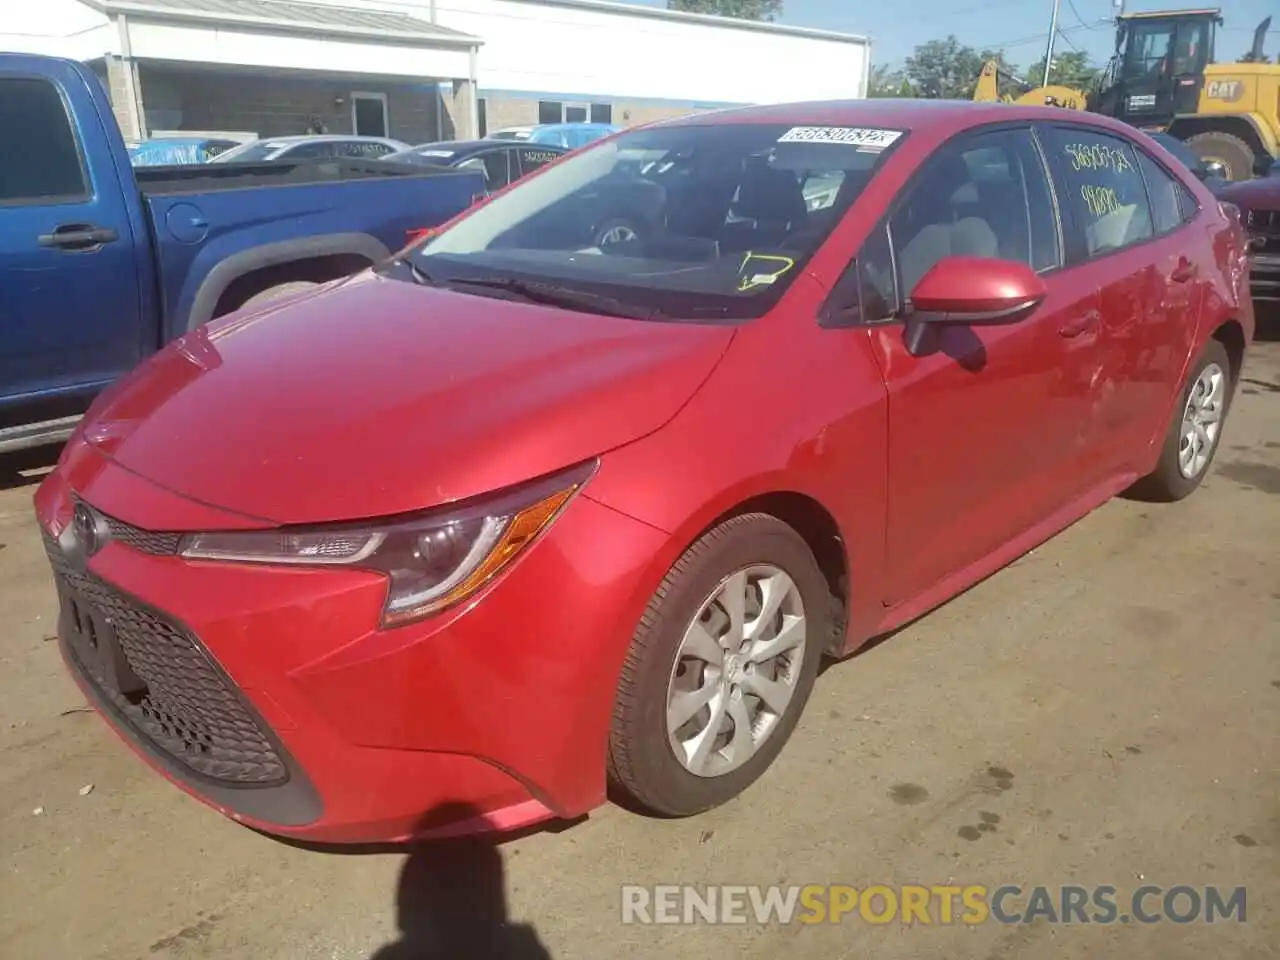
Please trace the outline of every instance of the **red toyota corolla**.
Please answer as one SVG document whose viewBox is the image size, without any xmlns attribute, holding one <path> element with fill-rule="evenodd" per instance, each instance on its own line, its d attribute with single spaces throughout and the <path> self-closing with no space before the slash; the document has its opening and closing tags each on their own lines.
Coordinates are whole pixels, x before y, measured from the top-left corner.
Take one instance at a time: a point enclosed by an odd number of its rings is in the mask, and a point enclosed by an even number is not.
<svg viewBox="0 0 1280 960">
<path fill-rule="evenodd" d="M 734 798 L 767 769 L 794 730 L 824 655 L 837 656 L 941 603 L 1128 487 L 1167 501 L 1190 494 L 1211 464 L 1253 327 L 1241 225 L 1161 147 L 1114 122 L 1064 111 L 961 103 L 875 101 L 738 109 L 628 131 L 546 167 L 389 263 L 343 282 L 221 320 L 171 345 L 100 397 L 36 496 L 60 598 L 60 644 L 73 676 L 112 726 L 156 769 L 229 816 L 273 833 L 337 842 L 402 838 L 437 803 L 466 800 L 498 828 L 581 814 L 604 800 L 607 782 L 662 815 L 692 814 Z"/>
</svg>

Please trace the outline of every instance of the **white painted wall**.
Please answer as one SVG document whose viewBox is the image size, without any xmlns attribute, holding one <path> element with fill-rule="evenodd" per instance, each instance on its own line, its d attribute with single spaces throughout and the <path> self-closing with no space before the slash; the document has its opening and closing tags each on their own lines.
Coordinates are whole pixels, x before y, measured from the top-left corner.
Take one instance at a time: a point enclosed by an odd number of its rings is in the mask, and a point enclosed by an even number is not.
<svg viewBox="0 0 1280 960">
<path fill-rule="evenodd" d="M 505 0 L 435 0 L 439 24 L 482 36 L 478 74 L 481 89 L 725 103 L 763 103 L 861 96 L 867 50 L 866 43 L 771 32 L 688 20 L 679 21 L 618 10 L 603 10 Z"/>
<path fill-rule="evenodd" d="M 326 0 L 330 3 L 404 12 L 455 29 L 483 38 L 477 63 L 481 90 L 569 96 L 666 100 L 696 103 L 769 103 L 864 96 L 870 45 L 861 39 L 738 26 L 708 18 L 662 16 L 647 8 L 605 3 L 557 2 L 553 0 Z M 135 58 L 432 78 L 465 78 L 470 74 L 466 49 L 431 51 L 405 46 L 258 33 L 240 29 L 149 24 L 133 16 L 129 23 Z M 86 60 L 119 51 L 116 32 L 103 16 L 77 0 L 0 0 L 0 49 L 47 53 Z"/>
<path fill-rule="evenodd" d="M 83 60 L 95 59 L 117 51 L 116 34 L 106 17 L 77 0 L 0 0 L 0 52 L 33 53 Z"/>
<path fill-rule="evenodd" d="M 485 42 L 479 51 L 478 74 L 481 90 L 722 103 L 770 103 L 865 96 L 869 44 L 862 39 L 736 26 L 706 18 L 654 16 L 662 11 L 613 3 L 558 3 L 553 0 L 317 0 L 334 4 L 392 10 L 429 20 L 434 9 L 437 24 L 478 36 Z"/>
<path fill-rule="evenodd" d="M 353 39 L 334 39 L 297 35 L 273 35 L 237 29 L 224 29 L 193 25 L 185 26 L 141 22 L 135 17 L 128 22 L 134 58 L 240 66 L 290 68 L 333 72 L 428 78 L 468 76 L 468 54 L 466 49 L 430 50 L 387 43 L 371 43 Z"/>
</svg>

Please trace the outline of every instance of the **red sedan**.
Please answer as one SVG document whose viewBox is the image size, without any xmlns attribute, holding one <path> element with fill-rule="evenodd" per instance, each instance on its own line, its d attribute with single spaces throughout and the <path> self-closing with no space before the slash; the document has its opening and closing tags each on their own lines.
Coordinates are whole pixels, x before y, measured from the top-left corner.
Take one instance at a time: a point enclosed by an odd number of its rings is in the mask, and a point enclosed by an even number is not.
<svg viewBox="0 0 1280 960">
<path fill-rule="evenodd" d="M 952 597 L 1122 491 L 1175 501 L 1199 486 L 1214 456 L 1253 328 L 1243 228 L 1171 155 L 1116 122 L 1051 109 L 941 102 L 867 101 L 724 111 L 627 131 L 543 168 L 388 263 L 346 281 L 222 319 L 173 344 L 101 396 L 35 498 L 61 602 L 59 637 L 70 672 L 117 733 L 171 780 L 235 819 L 276 834 L 338 842 L 404 838 L 440 803 L 463 800 L 485 816 L 449 829 L 503 828 L 580 814 L 603 802 L 609 782 L 655 813 L 684 816 L 728 801 L 764 773 L 794 731 L 824 656 L 839 657 Z M 613 219 L 626 226 L 600 241 L 590 227 Z"/>
</svg>

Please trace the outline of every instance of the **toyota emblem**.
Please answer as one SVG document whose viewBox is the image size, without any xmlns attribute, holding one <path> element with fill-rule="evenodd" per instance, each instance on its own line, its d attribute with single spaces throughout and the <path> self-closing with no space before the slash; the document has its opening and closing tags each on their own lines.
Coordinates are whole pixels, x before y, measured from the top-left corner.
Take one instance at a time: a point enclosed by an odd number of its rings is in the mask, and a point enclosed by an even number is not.
<svg viewBox="0 0 1280 960">
<path fill-rule="evenodd" d="M 98 520 L 93 511 L 83 503 L 78 503 L 74 509 L 71 525 L 74 542 L 83 556 L 87 558 L 94 555 L 102 545 L 99 530 Z"/>
</svg>

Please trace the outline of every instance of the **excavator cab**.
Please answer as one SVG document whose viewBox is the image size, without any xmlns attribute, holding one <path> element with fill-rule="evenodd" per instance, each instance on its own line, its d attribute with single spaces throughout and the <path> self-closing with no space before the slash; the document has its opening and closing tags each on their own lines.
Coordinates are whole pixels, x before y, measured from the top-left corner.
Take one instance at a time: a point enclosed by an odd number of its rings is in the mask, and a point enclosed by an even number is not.
<svg viewBox="0 0 1280 960">
<path fill-rule="evenodd" d="M 1219 9 L 1189 10 L 1125 14 L 1117 17 L 1116 48 L 1091 97 L 1090 109 L 1144 129 L 1163 129 L 1176 115 L 1196 113 L 1204 81 L 1205 66 L 1213 62 L 1216 30 L 1224 22 Z"/>
</svg>

